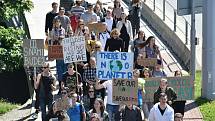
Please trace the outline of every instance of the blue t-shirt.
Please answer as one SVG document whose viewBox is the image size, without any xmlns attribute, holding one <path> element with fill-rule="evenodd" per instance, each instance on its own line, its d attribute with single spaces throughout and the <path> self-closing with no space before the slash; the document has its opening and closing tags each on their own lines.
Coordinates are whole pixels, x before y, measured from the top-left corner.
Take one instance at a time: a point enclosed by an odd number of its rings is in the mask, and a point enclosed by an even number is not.
<svg viewBox="0 0 215 121">
<path fill-rule="evenodd" d="M 67 110 L 67 113 L 70 119 L 70 121 L 81 121 L 81 115 L 79 114 L 82 114 L 81 111 L 84 112 L 85 112 L 85 110 L 83 106 L 82 107 L 80 103 L 75 103 L 77 104 L 72 107 L 68 109 L 70 110 Z"/>
</svg>

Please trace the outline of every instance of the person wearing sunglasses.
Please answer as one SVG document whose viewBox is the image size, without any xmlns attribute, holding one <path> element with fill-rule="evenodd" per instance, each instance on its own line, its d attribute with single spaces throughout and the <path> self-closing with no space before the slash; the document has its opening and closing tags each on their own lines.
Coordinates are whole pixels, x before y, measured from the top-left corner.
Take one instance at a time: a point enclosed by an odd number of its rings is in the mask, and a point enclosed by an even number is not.
<svg viewBox="0 0 215 121">
<path fill-rule="evenodd" d="M 89 85 L 88 91 L 87 89 L 88 94 L 84 95 L 82 100 L 84 104 L 85 110 L 88 111 L 93 108 L 93 105 L 96 98 L 95 89 L 92 85 L 90 87 Z"/>
<path fill-rule="evenodd" d="M 42 73 L 38 74 L 37 79 L 35 83 L 35 84 L 37 88 L 38 90 L 39 88 L 39 97 L 40 107 L 42 114 L 42 121 L 44 121 L 46 117 L 46 105 L 50 111 L 51 107 L 53 100 L 53 96 L 52 91 L 56 90 L 56 80 L 55 76 L 51 73 L 49 67 L 49 63 L 45 63 L 43 66 Z"/>
</svg>

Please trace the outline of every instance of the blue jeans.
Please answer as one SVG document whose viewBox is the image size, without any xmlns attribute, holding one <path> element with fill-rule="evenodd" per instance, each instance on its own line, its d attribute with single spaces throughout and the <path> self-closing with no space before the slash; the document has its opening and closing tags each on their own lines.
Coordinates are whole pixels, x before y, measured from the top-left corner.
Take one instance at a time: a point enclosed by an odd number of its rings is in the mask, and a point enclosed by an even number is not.
<svg viewBox="0 0 215 121">
<path fill-rule="evenodd" d="M 52 107 L 53 98 L 52 94 L 50 94 L 46 97 L 40 97 L 39 101 L 40 103 L 40 107 L 42 114 L 42 121 L 46 121 L 46 105 L 48 105 L 48 109 L 49 111 Z"/>
<path fill-rule="evenodd" d="M 115 121 L 115 117 L 114 117 L 117 112 L 119 109 L 119 105 L 113 105 L 107 104 L 106 107 L 106 109 L 108 113 L 109 117 L 109 121 Z"/>
<path fill-rule="evenodd" d="M 67 64 L 64 63 L 64 60 L 56 60 L 56 67 L 57 71 L 58 81 L 62 81 L 62 79 L 63 73 L 67 71 Z"/>
</svg>

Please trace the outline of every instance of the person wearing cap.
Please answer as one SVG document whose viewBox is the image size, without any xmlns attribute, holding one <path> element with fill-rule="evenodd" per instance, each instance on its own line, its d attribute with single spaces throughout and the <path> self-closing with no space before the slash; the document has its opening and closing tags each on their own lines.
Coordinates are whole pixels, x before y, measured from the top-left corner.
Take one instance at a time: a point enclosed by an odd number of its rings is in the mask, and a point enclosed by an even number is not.
<svg viewBox="0 0 215 121">
<path fill-rule="evenodd" d="M 52 11 L 51 11 L 46 14 L 45 25 L 45 30 L 46 36 L 48 36 L 50 31 L 52 31 L 52 29 L 53 23 L 52 23 L 54 18 L 56 18 L 54 17 L 58 15 L 57 11 L 58 7 L 58 3 L 54 2 L 52 4 Z"/>
<path fill-rule="evenodd" d="M 88 3 L 88 8 L 86 12 L 82 13 L 80 18 L 84 20 L 85 24 L 86 25 L 90 23 L 97 22 L 97 16 L 93 11 L 93 5 L 90 3 Z"/>
<path fill-rule="evenodd" d="M 168 86 L 168 82 L 167 79 L 163 78 L 160 80 L 160 84 L 158 88 L 154 94 L 154 103 L 155 105 L 158 101 L 159 103 L 159 96 L 161 93 L 165 93 L 167 96 L 167 104 L 171 106 L 176 99 L 177 99 L 177 95 L 173 88 Z"/>
<path fill-rule="evenodd" d="M 85 9 L 82 5 L 81 7 L 82 0 L 76 0 L 75 5 L 76 6 L 72 6 L 71 10 L 70 10 L 72 14 L 73 14 L 79 19 L 82 13 L 84 13 Z"/>
</svg>

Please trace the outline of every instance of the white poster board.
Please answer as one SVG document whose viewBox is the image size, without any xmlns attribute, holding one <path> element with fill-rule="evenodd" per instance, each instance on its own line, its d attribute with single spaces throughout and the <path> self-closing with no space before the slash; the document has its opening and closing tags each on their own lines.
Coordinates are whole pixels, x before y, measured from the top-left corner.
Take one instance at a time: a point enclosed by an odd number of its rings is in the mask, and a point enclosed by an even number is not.
<svg viewBox="0 0 215 121">
<path fill-rule="evenodd" d="M 63 51 L 64 63 L 69 63 L 83 61 L 87 61 L 86 51 L 85 42 L 85 37 L 83 36 L 73 36 L 75 37 L 66 38 L 64 39 L 62 43 L 63 43 Z"/>
<path fill-rule="evenodd" d="M 97 54 L 97 69 L 96 74 L 98 79 L 105 80 L 114 79 L 112 78 L 119 79 L 117 78 L 126 79 L 132 79 L 133 77 L 133 53 L 121 52 L 100 52 L 98 53 Z"/>
</svg>

